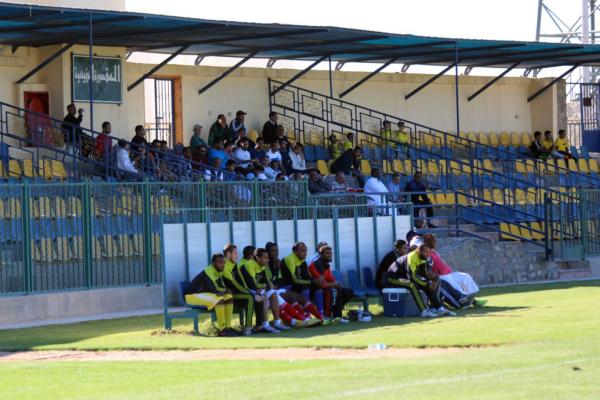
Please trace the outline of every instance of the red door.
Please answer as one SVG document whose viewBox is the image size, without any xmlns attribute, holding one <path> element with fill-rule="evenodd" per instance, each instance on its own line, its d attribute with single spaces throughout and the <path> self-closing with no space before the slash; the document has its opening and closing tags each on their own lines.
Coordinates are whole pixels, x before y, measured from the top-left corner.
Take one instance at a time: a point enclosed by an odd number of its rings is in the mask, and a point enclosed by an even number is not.
<svg viewBox="0 0 600 400">
<path fill-rule="evenodd" d="M 24 94 L 25 109 L 33 112 L 26 115 L 25 125 L 29 138 L 32 140 L 33 144 L 52 144 L 52 133 L 49 125 L 49 121 L 46 117 L 49 112 L 49 97 L 48 92 L 32 92 L 26 91 Z"/>
</svg>

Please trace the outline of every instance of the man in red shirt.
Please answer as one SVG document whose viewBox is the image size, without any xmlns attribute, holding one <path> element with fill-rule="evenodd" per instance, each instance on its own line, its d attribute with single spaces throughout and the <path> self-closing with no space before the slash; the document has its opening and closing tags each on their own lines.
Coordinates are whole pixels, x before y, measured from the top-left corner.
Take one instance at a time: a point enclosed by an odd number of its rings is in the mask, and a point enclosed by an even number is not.
<svg viewBox="0 0 600 400">
<path fill-rule="evenodd" d="M 111 151 L 112 145 L 110 136 L 111 132 L 111 123 L 107 121 L 102 123 L 102 133 L 97 136 L 95 141 L 96 147 L 96 153 L 99 160 L 104 159 L 106 154 L 107 154 Z"/>
<path fill-rule="evenodd" d="M 318 280 L 323 290 L 325 311 L 326 316 L 337 318 L 341 318 L 343 309 L 345 304 L 352 299 L 353 295 L 352 289 L 343 287 L 341 283 L 336 281 L 331 270 L 330 264 L 333 256 L 332 248 L 328 244 L 318 248 L 319 257 L 312 262 L 309 267 L 309 273 L 313 279 Z M 339 322 L 347 322 L 345 319 Z"/>
</svg>

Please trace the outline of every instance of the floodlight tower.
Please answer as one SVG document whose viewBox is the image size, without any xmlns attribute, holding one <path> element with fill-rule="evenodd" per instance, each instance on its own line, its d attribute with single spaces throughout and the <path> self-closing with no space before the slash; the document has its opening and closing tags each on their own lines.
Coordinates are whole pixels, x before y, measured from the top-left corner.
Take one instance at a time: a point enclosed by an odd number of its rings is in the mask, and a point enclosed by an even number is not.
<svg viewBox="0 0 600 400">
<path fill-rule="evenodd" d="M 596 43 L 597 36 L 600 32 L 595 28 L 596 14 L 600 7 L 600 0 L 581 0 L 581 13 L 576 13 L 576 20 L 572 23 L 564 22 L 569 18 L 573 18 L 573 15 L 566 16 L 564 10 L 564 2 L 547 0 L 538 0 L 537 20 L 536 29 L 536 41 L 545 40 L 557 41 L 561 43 L 587 44 L 592 43 Z M 597 82 L 600 72 L 600 68 L 581 67 L 580 71 L 572 73 L 566 81 L 574 83 L 578 82 L 585 83 Z M 538 71 L 534 71 L 534 76 L 537 76 Z M 572 2 L 576 6 L 577 2 L 572 0 Z"/>
</svg>

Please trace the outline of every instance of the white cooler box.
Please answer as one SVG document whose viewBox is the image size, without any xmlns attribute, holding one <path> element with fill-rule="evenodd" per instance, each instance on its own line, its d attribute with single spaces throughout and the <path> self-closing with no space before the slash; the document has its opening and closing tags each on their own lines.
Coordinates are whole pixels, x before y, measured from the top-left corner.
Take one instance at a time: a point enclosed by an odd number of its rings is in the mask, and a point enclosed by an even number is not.
<svg viewBox="0 0 600 400">
<path fill-rule="evenodd" d="M 412 317 L 419 316 L 420 312 L 409 290 L 402 288 L 385 288 L 382 290 L 383 298 L 384 316 L 389 317 Z"/>
</svg>

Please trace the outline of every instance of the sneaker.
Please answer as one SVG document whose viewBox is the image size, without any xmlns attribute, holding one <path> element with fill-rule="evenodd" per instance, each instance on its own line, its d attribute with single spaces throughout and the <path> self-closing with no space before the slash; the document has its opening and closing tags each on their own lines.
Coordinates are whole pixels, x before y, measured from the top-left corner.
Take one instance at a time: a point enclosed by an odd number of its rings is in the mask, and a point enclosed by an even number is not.
<svg viewBox="0 0 600 400">
<path fill-rule="evenodd" d="M 233 337 L 239 336 L 243 333 L 242 332 L 232 328 L 226 328 L 225 331 L 226 331 Z"/>
<path fill-rule="evenodd" d="M 290 327 L 286 326 L 280 322 L 281 323 L 276 323 L 274 324 L 274 328 L 280 331 L 286 331 L 291 329 Z"/>
<path fill-rule="evenodd" d="M 439 316 L 456 316 L 456 313 L 447 309 L 443 306 L 433 311 Z"/>
<path fill-rule="evenodd" d="M 248 336 L 252 335 L 253 332 L 251 328 L 244 328 L 242 332 L 242 336 Z"/>
<path fill-rule="evenodd" d="M 349 320 L 344 318 L 340 318 L 339 321 L 340 324 L 348 324 L 350 321 Z"/>
<path fill-rule="evenodd" d="M 263 325 L 263 331 L 270 333 L 280 333 L 280 331 L 274 328 L 267 324 L 268 325 Z"/>
<path fill-rule="evenodd" d="M 429 309 L 424 309 L 421 313 L 420 317 L 421 316 L 423 318 L 433 318 L 438 317 L 438 314 Z"/>
<path fill-rule="evenodd" d="M 222 337 L 237 337 L 238 335 L 230 329 L 227 328 L 220 331 L 219 331 L 217 336 Z"/>
<path fill-rule="evenodd" d="M 303 326 L 308 327 L 309 327 L 321 324 L 323 321 L 319 320 L 321 319 L 314 318 L 310 318 L 303 321 Z"/>
<path fill-rule="evenodd" d="M 483 307 L 487 304 L 488 300 L 478 299 L 474 299 L 472 303 L 473 306 L 476 307 Z"/>
<path fill-rule="evenodd" d="M 335 324 L 335 320 L 332 318 L 324 318 L 324 320 L 322 322 L 323 326 L 330 326 L 334 324 Z"/>
</svg>

